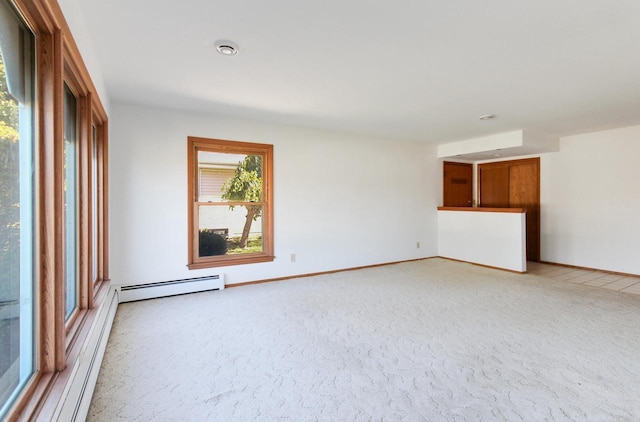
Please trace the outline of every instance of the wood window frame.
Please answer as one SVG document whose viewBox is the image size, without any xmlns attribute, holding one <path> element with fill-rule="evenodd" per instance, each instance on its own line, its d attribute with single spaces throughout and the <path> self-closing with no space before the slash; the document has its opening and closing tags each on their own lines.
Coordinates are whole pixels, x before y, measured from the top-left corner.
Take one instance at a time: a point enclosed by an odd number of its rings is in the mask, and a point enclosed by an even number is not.
<svg viewBox="0 0 640 422">
<path fill-rule="evenodd" d="M 275 260 L 273 252 L 273 145 L 195 137 L 189 136 L 188 141 L 188 265 L 189 270 L 215 267 L 268 262 Z M 263 248 L 262 252 L 245 254 L 198 257 L 198 214 L 199 210 L 198 201 L 198 183 L 199 179 L 198 156 L 198 151 L 230 153 L 235 154 L 259 155 L 263 157 L 262 169 L 263 173 L 263 203 L 262 220 Z M 231 201 L 228 205 L 234 205 Z"/>
<path fill-rule="evenodd" d="M 73 62 L 69 61 L 68 46 L 65 42 L 65 54 L 63 54 L 64 67 L 62 85 L 69 88 L 76 100 L 76 124 L 77 128 L 76 143 L 76 176 L 77 186 L 73 187 L 76 191 L 76 225 L 75 229 L 76 237 L 76 291 L 77 301 L 76 308 L 65 323 L 66 337 L 66 349 L 68 350 L 89 305 L 89 287 L 85 281 L 87 276 L 88 228 L 87 214 L 89 205 L 87 201 L 87 178 L 89 174 L 89 169 L 87 159 L 87 150 L 90 121 L 90 95 L 84 81 L 79 77 L 77 68 Z M 56 157 L 59 161 L 57 170 L 62 173 L 59 176 L 61 180 L 65 180 L 64 167 L 64 157 Z M 65 232 L 64 206 L 59 211 L 61 217 L 59 221 L 63 226 L 62 232 Z M 65 240 L 67 236 L 63 236 L 63 250 L 66 250 Z M 64 133 L 59 142 L 65 145 Z M 64 274 L 62 280 L 66 280 L 66 274 Z M 64 151 L 64 146 L 59 151 Z"/>
<path fill-rule="evenodd" d="M 35 232 L 34 253 L 35 257 L 34 372 L 5 416 L 9 420 L 49 420 L 63 395 L 74 365 L 80 356 L 83 340 L 87 337 L 98 309 L 104 302 L 109 284 L 108 237 L 108 118 L 57 0 L 10 0 L 35 36 L 36 98 L 34 114 L 35 152 Z M 79 305 L 73 316 L 65 323 L 64 290 L 64 240 L 63 160 L 64 128 L 63 97 L 65 81 L 78 99 L 79 168 L 78 217 L 78 271 Z M 95 222 L 98 227 L 98 278 L 91 277 L 92 239 L 91 227 Z M 90 130 L 93 123 L 99 129 L 98 158 L 97 168 L 91 169 Z M 92 221 L 91 171 L 96 171 L 98 176 L 98 222 Z"/>
<path fill-rule="evenodd" d="M 91 268 L 90 273 L 92 288 L 92 293 L 89 297 L 90 302 L 89 307 L 95 306 L 97 295 L 104 281 L 109 279 L 108 272 L 108 256 L 107 211 L 106 207 L 108 162 L 107 157 L 107 131 L 106 116 L 100 114 L 100 104 L 93 100 L 91 127 L 96 129 L 96 157 L 95 168 L 93 164 L 92 153 L 93 141 L 92 136 L 89 142 L 89 152 L 90 172 L 89 179 L 91 181 L 95 172 L 96 185 L 89 183 L 88 199 L 92 205 L 94 193 L 92 189 L 96 189 L 96 222 L 93 218 L 93 208 L 90 209 L 89 222 L 89 255 L 97 259 L 96 266 L 97 270 L 94 278 Z M 97 238 L 94 243 L 92 228 L 96 224 L 96 234 Z M 95 244 L 97 251 L 93 250 Z"/>
</svg>

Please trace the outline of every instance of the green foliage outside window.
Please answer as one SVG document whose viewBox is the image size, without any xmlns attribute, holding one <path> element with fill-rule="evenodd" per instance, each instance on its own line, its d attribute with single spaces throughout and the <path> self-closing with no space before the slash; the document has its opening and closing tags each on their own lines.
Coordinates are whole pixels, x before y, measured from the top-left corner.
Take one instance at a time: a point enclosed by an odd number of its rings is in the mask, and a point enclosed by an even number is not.
<svg viewBox="0 0 640 422">
<path fill-rule="evenodd" d="M 9 300 L 13 298 L 18 299 L 19 291 L 6 291 L 13 286 L 13 290 L 17 288 L 19 276 L 19 266 L 15 264 L 19 261 L 20 229 L 19 223 L 20 219 L 19 166 L 19 112 L 18 103 L 8 92 L 4 63 L 0 54 L 0 300 Z"/>
<path fill-rule="evenodd" d="M 262 171 L 262 156 L 254 155 L 250 155 L 238 164 L 234 177 L 226 181 L 222 188 L 223 193 L 222 199 L 226 201 L 237 202 L 258 202 L 262 201 L 263 188 Z M 245 205 L 247 212 L 246 219 L 242 235 L 239 242 L 239 248 L 246 248 L 248 241 L 252 222 L 261 216 L 262 210 L 262 205 Z"/>
</svg>

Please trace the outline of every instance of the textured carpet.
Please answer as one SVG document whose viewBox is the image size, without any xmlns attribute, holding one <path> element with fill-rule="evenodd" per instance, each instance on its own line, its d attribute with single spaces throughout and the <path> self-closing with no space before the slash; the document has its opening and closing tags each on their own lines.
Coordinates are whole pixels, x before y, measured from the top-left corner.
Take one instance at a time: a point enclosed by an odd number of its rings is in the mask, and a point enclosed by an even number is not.
<svg viewBox="0 0 640 422">
<path fill-rule="evenodd" d="M 227 289 L 220 292 L 209 292 L 124 304 L 118 310 L 89 413 L 89 421 L 579 421 L 640 421 L 640 297 L 531 275 L 517 275 L 439 259 L 432 259 L 376 268 Z"/>
</svg>

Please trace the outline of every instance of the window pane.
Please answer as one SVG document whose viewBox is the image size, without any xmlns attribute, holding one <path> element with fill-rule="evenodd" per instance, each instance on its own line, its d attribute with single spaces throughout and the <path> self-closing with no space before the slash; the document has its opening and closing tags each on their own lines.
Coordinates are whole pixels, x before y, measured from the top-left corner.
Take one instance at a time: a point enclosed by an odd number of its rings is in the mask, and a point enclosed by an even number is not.
<svg viewBox="0 0 640 422">
<path fill-rule="evenodd" d="M 258 202 L 262 200 L 263 183 L 262 170 L 262 155 L 246 155 L 198 151 L 198 174 L 199 178 L 198 189 L 198 202 Z"/>
<path fill-rule="evenodd" d="M 98 168 L 98 138 L 96 125 L 92 126 L 91 159 L 91 176 L 92 196 L 91 200 L 92 218 L 92 225 L 91 229 L 92 235 L 92 280 L 95 281 L 98 279 L 98 174 L 97 176 Z"/>
<path fill-rule="evenodd" d="M 65 278 L 66 282 L 65 295 L 65 319 L 69 319 L 78 304 L 77 277 L 77 236 L 76 232 L 77 226 L 77 126 L 76 98 L 65 83 L 64 110 L 64 202 L 65 224 L 64 238 L 65 246 Z"/>
<path fill-rule="evenodd" d="M 24 384 L 33 372 L 34 331 L 33 326 L 33 298 L 34 284 L 33 265 L 34 247 L 33 243 L 34 221 L 33 207 L 34 199 L 34 184 L 33 95 L 34 56 L 33 37 L 13 11 L 6 0 L 0 0 L 0 418 L 1 420 Z"/>
<path fill-rule="evenodd" d="M 262 206 L 249 204 L 245 206 L 236 206 L 232 208 L 224 205 L 203 205 L 199 207 L 199 257 L 219 255 L 225 255 L 253 253 L 263 252 L 262 219 L 261 220 Z"/>
</svg>

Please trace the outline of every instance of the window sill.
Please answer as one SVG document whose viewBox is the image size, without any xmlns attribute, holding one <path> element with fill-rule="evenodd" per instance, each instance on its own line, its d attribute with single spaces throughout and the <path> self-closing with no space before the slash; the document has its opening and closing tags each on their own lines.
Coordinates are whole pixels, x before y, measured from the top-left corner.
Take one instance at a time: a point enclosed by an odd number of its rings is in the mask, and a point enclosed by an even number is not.
<svg viewBox="0 0 640 422">
<path fill-rule="evenodd" d="M 271 262 L 276 258 L 272 255 L 250 255 L 246 256 L 238 255 L 236 256 L 224 256 L 213 258 L 202 259 L 187 265 L 189 270 L 201 269 L 237 265 L 252 264 L 254 263 Z"/>
</svg>

